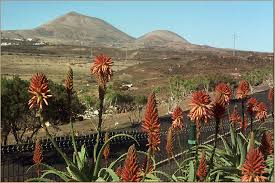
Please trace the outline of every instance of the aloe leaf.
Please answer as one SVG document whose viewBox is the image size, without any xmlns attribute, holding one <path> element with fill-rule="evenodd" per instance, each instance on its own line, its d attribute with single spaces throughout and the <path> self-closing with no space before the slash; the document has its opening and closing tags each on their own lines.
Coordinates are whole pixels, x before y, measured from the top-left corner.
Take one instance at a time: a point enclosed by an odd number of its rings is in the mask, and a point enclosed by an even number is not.
<svg viewBox="0 0 275 183">
<path fill-rule="evenodd" d="M 241 170 L 240 170 L 235 167 L 220 167 L 218 168 L 217 168 L 211 171 L 211 173 L 213 173 L 221 171 L 224 173 L 230 173 L 231 175 L 234 174 L 240 175 L 241 174 Z"/>
<path fill-rule="evenodd" d="M 175 175 L 174 173 L 171 178 L 175 181 L 177 182 L 178 180 L 176 176 Z"/>
<path fill-rule="evenodd" d="M 102 154 L 104 149 L 111 141 L 112 140 L 118 137 L 124 136 L 128 137 L 132 139 L 139 145 L 138 141 L 133 137 L 131 135 L 125 134 L 118 134 L 114 136 L 113 136 L 106 141 L 101 148 L 98 155 L 96 159 L 95 167 L 93 175 L 95 178 L 98 174 L 99 168 L 101 164 Z"/>
<path fill-rule="evenodd" d="M 225 176 L 223 177 L 231 180 L 235 182 L 240 182 L 241 181 L 239 177 L 233 176 Z"/>
<path fill-rule="evenodd" d="M 41 178 L 43 178 L 47 175 L 52 174 L 56 175 L 64 181 L 67 182 L 71 179 L 70 178 L 69 179 L 65 173 L 61 171 L 47 170 L 46 169 L 45 173 L 42 174 Z"/>
<path fill-rule="evenodd" d="M 175 177 L 177 178 L 177 181 L 181 182 L 185 182 L 186 181 L 186 177 L 182 176 Z"/>
<path fill-rule="evenodd" d="M 215 182 L 219 182 L 220 173 L 218 172 L 215 179 Z"/>
<path fill-rule="evenodd" d="M 189 166 L 189 170 L 188 177 L 187 181 L 190 182 L 194 182 L 195 180 L 195 170 L 194 165 L 192 161 L 190 161 Z"/>
<path fill-rule="evenodd" d="M 224 147 L 227 153 L 227 154 L 232 155 L 233 155 L 233 151 L 232 150 L 225 139 L 221 136 L 219 134 L 219 136 L 223 142 Z"/>
<path fill-rule="evenodd" d="M 246 156 L 246 149 L 243 144 L 241 139 L 239 135 L 237 138 L 237 140 L 238 146 L 240 150 L 240 157 L 239 166 L 240 166 L 244 163 Z"/>
<path fill-rule="evenodd" d="M 161 181 L 159 180 L 161 179 L 151 173 L 147 174 L 146 173 L 146 177 L 145 181 Z M 150 180 L 148 180 L 148 179 L 149 179 Z"/>
<path fill-rule="evenodd" d="M 68 165 L 70 166 L 66 167 L 68 172 L 69 172 L 72 178 L 77 181 L 84 182 L 89 181 L 87 177 L 85 176 L 87 175 L 82 174 L 78 168 L 72 165 Z"/>
<path fill-rule="evenodd" d="M 162 175 L 168 179 L 170 179 L 168 180 L 173 182 L 173 179 L 167 174 L 161 171 L 152 171 L 151 174 L 158 173 L 156 174 L 161 174 Z"/>
<path fill-rule="evenodd" d="M 53 180 L 44 178 L 30 178 L 32 179 L 27 179 L 26 182 L 55 182 Z"/>
<path fill-rule="evenodd" d="M 244 140 L 247 142 L 248 142 L 247 138 L 241 133 L 238 133 L 243 139 Z"/>
<path fill-rule="evenodd" d="M 106 182 L 103 178 L 99 177 L 98 177 L 96 181 L 97 182 Z"/>
<path fill-rule="evenodd" d="M 230 134 L 232 146 L 233 149 L 236 149 L 236 133 L 234 128 L 233 127 L 231 123 L 230 126 Z"/>
<path fill-rule="evenodd" d="M 107 172 L 109 172 L 107 173 L 111 176 L 112 180 L 112 181 L 119 182 L 119 178 L 113 170 L 109 168 L 104 168 L 100 169 L 100 170 L 98 174 L 98 177 L 100 177 L 102 171 L 105 170 Z"/>
</svg>

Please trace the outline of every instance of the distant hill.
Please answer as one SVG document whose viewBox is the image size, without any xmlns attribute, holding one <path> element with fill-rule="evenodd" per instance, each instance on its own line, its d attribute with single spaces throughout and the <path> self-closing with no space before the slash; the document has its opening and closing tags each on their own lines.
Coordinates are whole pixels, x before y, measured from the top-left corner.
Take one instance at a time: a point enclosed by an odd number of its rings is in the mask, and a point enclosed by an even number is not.
<svg viewBox="0 0 275 183">
<path fill-rule="evenodd" d="M 12 41 L 31 40 L 35 40 L 42 41 L 43 44 L 69 45 L 76 46 L 102 47 L 111 48 L 122 48 L 122 50 L 134 50 L 151 48 L 155 48 L 159 51 L 173 50 L 174 51 L 183 51 L 216 52 L 224 52 L 233 51 L 230 49 L 226 49 L 216 48 L 205 45 L 199 45 L 193 44 L 177 34 L 168 30 L 158 30 L 150 32 L 138 38 L 135 38 L 121 31 L 105 21 L 97 18 L 84 15 L 74 12 L 70 12 L 66 14 L 33 29 L 25 30 L 11 30 L 1 31 L 1 39 L 7 41 L 3 44 L 9 45 L 8 40 Z"/>
<path fill-rule="evenodd" d="M 57 18 L 34 29 L 28 30 L 16 30 L 2 31 L 2 37 L 7 38 L 37 38 L 47 42 L 63 44 L 84 45 L 111 46 L 117 44 L 117 45 L 122 44 L 126 42 L 130 42 L 134 40 L 134 38 L 119 30 L 110 24 L 100 19 L 83 15 L 75 12 L 70 12 L 66 14 Z"/>
<path fill-rule="evenodd" d="M 176 49 L 188 49 L 195 48 L 196 46 L 192 44 L 182 37 L 175 33 L 167 30 L 157 30 L 148 33 L 138 38 L 135 42 L 138 45 L 144 45 L 145 49 L 147 46 L 148 48 L 153 47 L 167 48 Z"/>
</svg>

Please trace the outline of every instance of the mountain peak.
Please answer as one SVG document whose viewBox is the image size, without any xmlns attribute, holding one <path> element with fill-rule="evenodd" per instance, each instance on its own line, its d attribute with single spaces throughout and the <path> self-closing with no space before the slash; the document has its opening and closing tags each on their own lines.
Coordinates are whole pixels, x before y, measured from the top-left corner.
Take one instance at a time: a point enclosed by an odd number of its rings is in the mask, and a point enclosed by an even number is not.
<svg viewBox="0 0 275 183">
<path fill-rule="evenodd" d="M 79 13 L 75 11 L 71 11 L 69 12 L 64 15 L 63 16 L 63 17 L 68 16 L 85 16 L 86 18 L 86 15 Z"/>
</svg>

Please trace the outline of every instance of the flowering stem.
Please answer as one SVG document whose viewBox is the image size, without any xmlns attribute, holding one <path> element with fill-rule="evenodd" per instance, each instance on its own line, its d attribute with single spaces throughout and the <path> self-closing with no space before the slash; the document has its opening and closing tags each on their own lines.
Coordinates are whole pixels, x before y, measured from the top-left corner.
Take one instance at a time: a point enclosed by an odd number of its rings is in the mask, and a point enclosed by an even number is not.
<svg viewBox="0 0 275 183">
<path fill-rule="evenodd" d="M 103 110 L 104 100 L 105 92 L 105 88 L 106 86 L 99 85 L 98 87 L 99 97 L 99 111 L 98 116 L 99 118 L 97 132 L 97 137 L 95 146 L 94 151 L 94 161 L 96 161 L 96 153 L 99 143 L 99 139 L 102 127 L 102 123 L 103 119 L 102 121 Z"/>
<path fill-rule="evenodd" d="M 75 140 L 74 135 L 74 130 L 72 121 L 71 117 L 72 119 L 72 115 L 71 102 L 71 96 L 72 95 L 68 94 L 68 99 L 69 113 L 69 119 L 71 127 L 72 135 L 72 141 L 74 150 L 77 154 L 77 149 Z"/>
<path fill-rule="evenodd" d="M 250 125 L 251 129 L 250 131 L 252 132 L 253 130 L 253 119 L 252 115 L 250 115 L 250 119 L 251 123 L 250 122 L 251 127 Z"/>
<path fill-rule="evenodd" d="M 102 121 L 103 109 L 104 100 L 105 92 L 105 86 L 103 86 L 99 85 L 98 89 L 99 95 L 99 112 L 98 117 L 99 115 L 98 131 L 101 132 L 102 124 L 103 119 Z"/>
<path fill-rule="evenodd" d="M 208 171 L 207 171 L 209 175 L 210 170 L 213 168 L 213 163 L 215 152 L 217 145 L 217 139 L 219 131 L 220 118 L 218 117 L 216 117 L 216 122 L 215 131 L 214 144 L 214 148 L 213 148 L 210 160 L 210 163 Z"/>
<path fill-rule="evenodd" d="M 244 99 L 241 99 L 242 111 L 242 133 L 244 134 L 245 133 L 245 129 L 244 124 L 245 126 L 244 121 L 244 117 L 245 119 L 244 112 Z"/>
<path fill-rule="evenodd" d="M 149 163 L 151 156 L 151 151 L 152 153 L 151 148 L 151 146 L 148 150 L 147 157 L 146 167 L 145 170 L 144 175 L 141 181 L 142 183 L 144 181 L 149 168 Z"/>
<path fill-rule="evenodd" d="M 199 124 L 200 122 L 199 121 L 195 123 L 196 129 L 196 150 L 195 158 L 196 160 L 195 165 L 195 169 L 197 172 L 198 158 L 198 150 L 199 146 L 198 148 L 199 144 Z"/>
<path fill-rule="evenodd" d="M 39 108 L 38 115 L 38 116 L 40 120 L 40 122 L 42 126 L 45 130 L 47 135 L 55 148 L 61 156 L 62 156 L 68 166 L 70 163 L 70 162 L 66 155 L 66 153 L 65 155 L 57 145 L 50 134 L 48 130 L 48 129 L 43 121 L 42 112 Z"/>
</svg>

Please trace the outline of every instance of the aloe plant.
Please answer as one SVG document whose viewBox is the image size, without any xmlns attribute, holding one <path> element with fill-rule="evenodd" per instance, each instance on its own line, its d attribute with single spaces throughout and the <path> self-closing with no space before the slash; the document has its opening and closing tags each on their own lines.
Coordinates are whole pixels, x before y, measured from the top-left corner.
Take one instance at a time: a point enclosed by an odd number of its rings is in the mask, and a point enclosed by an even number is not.
<svg viewBox="0 0 275 183">
<path fill-rule="evenodd" d="M 56 175 L 62 180 L 67 182 L 72 180 L 75 181 L 83 182 L 90 181 L 95 181 L 101 178 L 99 176 L 103 170 L 106 170 L 111 176 L 113 170 L 110 168 L 101 168 L 102 163 L 101 163 L 103 151 L 104 149 L 113 139 L 118 138 L 123 136 L 128 137 L 135 141 L 138 145 L 139 144 L 135 138 L 130 135 L 126 134 L 118 134 L 114 136 L 113 136 L 107 141 L 106 141 L 100 149 L 98 154 L 91 164 L 88 162 L 89 158 L 88 156 L 87 149 L 83 144 L 80 151 L 81 152 L 74 152 L 73 156 L 73 160 L 69 162 L 66 168 L 66 171 L 60 171 L 48 165 L 42 164 L 42 165 L 47 169 L 42 171 L 43 173 L 40 177 L 32 179 L 27 180 L 30 181 L 46 181 L 51 180 L 46 178 L 46 176 L 51 175 Z M 112 175 L 112 180 L 116 182 L 116 177 Z M 94 151 L 97 151 L 96 147 L 94 147 Z"/>
</svg>

